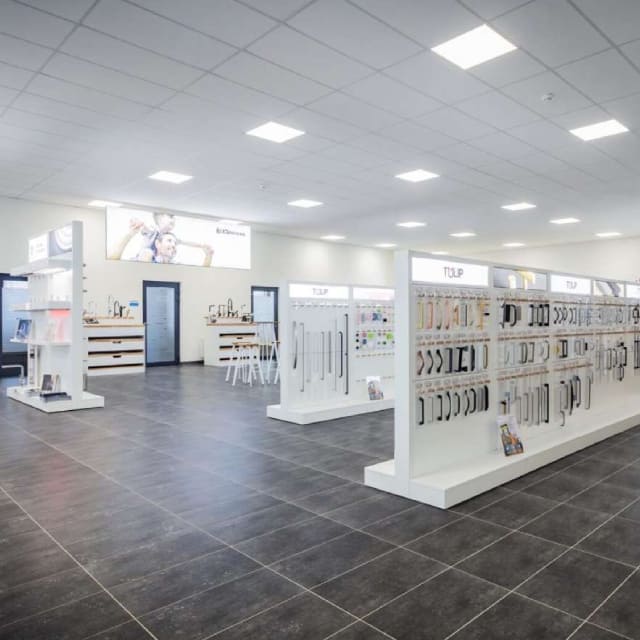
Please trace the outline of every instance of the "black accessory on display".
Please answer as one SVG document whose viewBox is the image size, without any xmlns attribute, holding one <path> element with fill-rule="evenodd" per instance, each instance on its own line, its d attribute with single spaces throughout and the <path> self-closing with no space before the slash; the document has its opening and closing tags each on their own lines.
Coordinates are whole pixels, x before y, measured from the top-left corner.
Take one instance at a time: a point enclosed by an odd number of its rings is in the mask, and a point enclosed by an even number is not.
<svg viewBox="0 0 640 640">
<path fill-rule="evenodd" d="M 426 354 L 428 362 L 427 371 L 427 375 L 431 375 L 432 369 L 433 371 L 434 360 L 432 354 L 430 349 L 426 350 Z"/>
<path fill-rule="evenodd" d="M 417 355 L 417 376 L 421 376 L 425 366 L 425 360 L 421 350 L 418 350 Z"/>
<path fill-rule="evenodd" d="M 424 425 L 425 421 L 425 402 L 423 397 L 419 397 L 418 399 L 420 406 L 420 413 L 419 426 L 420 426 Z"/>
</svg>

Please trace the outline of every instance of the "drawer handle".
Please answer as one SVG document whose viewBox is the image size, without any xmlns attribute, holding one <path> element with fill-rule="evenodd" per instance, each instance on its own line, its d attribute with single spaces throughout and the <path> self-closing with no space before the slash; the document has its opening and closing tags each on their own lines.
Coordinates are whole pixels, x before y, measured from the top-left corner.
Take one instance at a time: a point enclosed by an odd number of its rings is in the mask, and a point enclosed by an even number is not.
<svg viewBox="0 0 640 640">
<path fill-rule="evenodd" d="M 116 354 L 111 357 L 115 358 L 121 358 L 122 356 L 122 354 Z"/>
<path fill-rule="evenodd" d="M 112 340 L 112 344 L 121 344 L 122 342 L 122 340 Z"/>
</svg>

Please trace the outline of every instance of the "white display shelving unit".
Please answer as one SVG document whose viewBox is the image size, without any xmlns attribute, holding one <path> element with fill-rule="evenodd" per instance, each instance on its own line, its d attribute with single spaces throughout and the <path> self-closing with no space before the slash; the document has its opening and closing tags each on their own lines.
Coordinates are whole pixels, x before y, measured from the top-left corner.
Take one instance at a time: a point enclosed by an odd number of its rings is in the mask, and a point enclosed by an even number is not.
<svg viewBox="0 0 640 640">
<path fill-rule="evenodd" d="M 15 276 L 27 276 L 31 302 L 17 309 L 31 322 L 29 334 L 24 340 L 15 340 L 27 345 L 28 366 L 26 384 L 7 388 L 7 395 L 13 399 L 48 413 L 104 406 L 104 397 L 83 391 L 83 374 L 86 351 L 83 330 L 83 239 L 82 222 L 73 221 L 67 228 L 46 233 L 31 241 L 29 248 L 30 257 L 38 256 L 27 264 L 12 270 L 11 274 Z M 47 399 L 40 395 L 42 377 L 45 373 L 59 379 L 59 391 L 66 393 L 68 397 Z M 65 251 L 54 255 L 55 238 L 61 233 L 69 244 Z"/>
<path fill-rule="evenodd" d="M 279 312 L 280 324 L 280 404 L 267 406 L 268 417 L 300 424 L 307 424 L 394 408 L 394 382 L 393 357 L 395 343 L 393 289 L 374 287 L 294 282 L 281 287 Z M 379 378 L 384 398 L 370 401 L 367 381 L 371 376 Z"/>
<path fill-rule="evenodd" d="M 145 372 L 145 325 L 137 322 L 110 318 L 102 322 L 91 324 L 85 324 L 84 329 L 87 340 L 87 372 L 90 377 L 97 376 L 135 374 Z"/>
<path fill-rule="evenodd" d="M 207 322 L 205 331 L 204 348 L 204 364 L 208 366 L 227 367 L 234 354 L 234 344 L 243 340 L 252 340 L 256 338 L 257 328 L 257 324 L 223 319 L 218 319 L 215 323 Z"/>
<path fill-rule="evenodd" d="M 366 485 L 439 507 L 448 508 L 638 424 L 640 413 L 640 286 L 623 283 L 607 283 L 592 278 L 456 259 L 435 259 L 427 254 L 399 250 L 396 254 L 395 459 L 364 468 Z M 451 347 L 458 358 L 457 347 L 469 344 L 487 345 L 487 362 L 478 368 L 439 375 L 424 376 L 424 354 Z M 525 453 L 505 456 L 499 436 L 498 419 L 506 414 L 517 416 Z M 466 388 L 475 388 L 473 400 L 486 385 L 488 409 L 463 415 L 454 408 Z M 475 323 L 448 323 L 456 306 L 458 314 L 473 308 Z M 505 305 L 519 305 L 524 316 L 505 319 Z M 539 284 L 533 290 L 516 281 L 520 274 Z M 513 283 L 494 286 L 504 273 L 512 273 Z M 539 413 L 546 383 L 548 387 L 545 415 Z M 571 400 L 571 411 L 567 410 L 568 394 L 575 391 L 581 402 Z M 521 343 L 533 345 L 526 355 L 518 355 Z M 602 295 L 599 284 L 612 288 L 612 295 Z M 480 322 L 477 309 L 485 310 Z M 578 376 L 573 391 L 569 384 Z M 537 322 L 547 312 L 546 322 Z"/>
</svg>

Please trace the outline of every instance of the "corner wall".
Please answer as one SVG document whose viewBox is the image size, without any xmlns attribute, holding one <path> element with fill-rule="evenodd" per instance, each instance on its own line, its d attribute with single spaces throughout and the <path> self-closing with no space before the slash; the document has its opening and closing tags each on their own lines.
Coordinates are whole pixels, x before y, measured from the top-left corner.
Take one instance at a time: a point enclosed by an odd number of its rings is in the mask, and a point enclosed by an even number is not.
<svg viewBox="0 0 640 640">
<path fill-rule="evenodd" d="M 149 280 L 181 282 L 181 360 L 186 361 L 200 360 L 203 356 L 204 318 L 210 304 L 223 304 L 231 297 L 237 310 L 244 304 L 250 310 L 250 290 L 252 285 L 279 286 L 291 279 L 393 286 L 393 252 L 253 232 L 252 237 L 252 270 L 241 270 L 111 261 L 105 259 L 105 224 L 103 211 L 39 203 L 16 199 L 0 198 L 0 273 L 8 273 L 13 267 L 26 263 L 28 239 L 50 229 L 60 227 L 73 220 L 84 222 L 84 238 L 86 289 L 85 302 L 94 301 L 99 314 L 106 314 L 107 295 L 111 294 L 124 305 L 133 300 L 142 301 L 142 280 Z"/>
</svg>

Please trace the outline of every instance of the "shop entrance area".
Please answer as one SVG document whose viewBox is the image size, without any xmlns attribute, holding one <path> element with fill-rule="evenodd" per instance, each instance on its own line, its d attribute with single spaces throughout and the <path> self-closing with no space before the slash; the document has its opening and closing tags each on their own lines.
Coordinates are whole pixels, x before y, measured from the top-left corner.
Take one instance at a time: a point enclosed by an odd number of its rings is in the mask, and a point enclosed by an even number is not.
<svg viewBox="0 0 640 640">
<path fill-rule="evenodd" d="M 265 418 L 265 406 L 279 399 L 275 385 L 234 388 L 224 382 L 224 368 L 187 365 L 151 368 L 144 375 L 91 378 L 91 388 L 109 399 L 107 407 L 48 416 L 0 395 L 0 637 L 39 640 L 67 637 L 94 639 L 289 639 L 373 640 L 416 638 L 568 638 L 579 638 L 619 638 L 602 627 L 636 639 L 640 520 L 640 428 L 633 429 L 451 509 L 442 510 L 363 486 L 363 468 L 393 456 L 393 411 L 387 411 L 305 426 Z"/>
<path fill-rule="evenodd" d="M 0 274 L 0 377 L 15 376 L 20 371 L 19 366 L 25 373 L 27 369 L 27 349 L 26 345 L 15 340 L 20 314 L 15 308 L 28 302 L 29 296 L 27 283 L 25 278 L 13 277 L 7 274 Z"/>
</svg>

